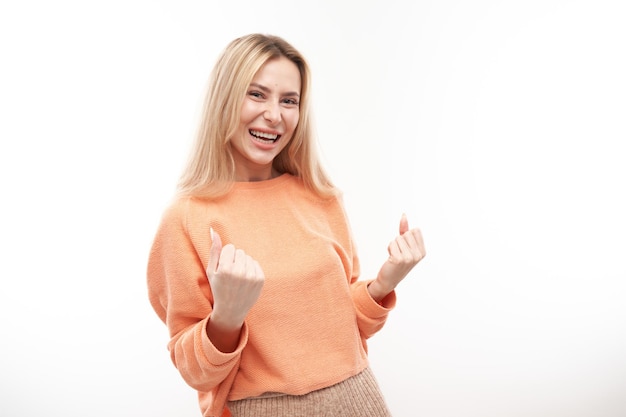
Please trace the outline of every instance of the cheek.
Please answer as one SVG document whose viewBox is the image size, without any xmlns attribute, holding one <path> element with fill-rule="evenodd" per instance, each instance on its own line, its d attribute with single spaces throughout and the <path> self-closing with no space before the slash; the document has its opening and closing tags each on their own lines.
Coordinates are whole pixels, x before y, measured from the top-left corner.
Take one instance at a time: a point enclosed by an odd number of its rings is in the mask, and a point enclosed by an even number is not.
<svg viewBox="0 0 626 417">
<path fill-rule="evenodd" d="M 290 116 L 288 125 L 290 130 L 293 132 L 297 126 L 299 121 L 299 113 L 295 113 L 295 114 Z"/>
<path fill-rule="evenodd" d="M 240 121 L 242 124 L 246 124 L 255 118 L 258 114 L 256 107 L 253 103 L 246 99 L 242 105 L 240 115 Z"/>
</svg>

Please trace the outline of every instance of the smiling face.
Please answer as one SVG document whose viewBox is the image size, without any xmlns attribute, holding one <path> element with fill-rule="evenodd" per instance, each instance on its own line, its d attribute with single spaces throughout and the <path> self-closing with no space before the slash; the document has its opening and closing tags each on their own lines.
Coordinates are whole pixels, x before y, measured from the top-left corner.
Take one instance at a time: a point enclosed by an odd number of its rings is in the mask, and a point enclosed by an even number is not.
<svg viewBox="0 0 626 417">
<path fill-rule="evenodd" d="M 239 126 L 235 134 L 230 141 L 232 145 L 236 179 L 238 181 L 256 181 L 269 179 L 278 175 L 272 168 L 272 163 L 274 159 L 285 147 L 289 142 L 299 121 L 299 103 L 301 88 L 301 81 L 299 69 L 293 62 L 284 57 L 268 60 L 255 75 L 246 93 L 242 106 Z"/>
</svg>

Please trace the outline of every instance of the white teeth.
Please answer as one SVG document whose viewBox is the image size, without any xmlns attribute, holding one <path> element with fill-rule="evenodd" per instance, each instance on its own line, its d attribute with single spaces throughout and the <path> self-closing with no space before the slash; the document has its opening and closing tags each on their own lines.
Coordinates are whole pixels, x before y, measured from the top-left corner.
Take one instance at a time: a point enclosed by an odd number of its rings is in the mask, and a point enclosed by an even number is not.
<svg viewBox="0 0 626 417">
<path fill-rule="evenodd" d="M 250 133 L 254 136 L 259 138 L 266 139 L 273 141 L 277 139 L 279 135 L 273 134 L 252 130 L 250 130 Z"/>
</svg>

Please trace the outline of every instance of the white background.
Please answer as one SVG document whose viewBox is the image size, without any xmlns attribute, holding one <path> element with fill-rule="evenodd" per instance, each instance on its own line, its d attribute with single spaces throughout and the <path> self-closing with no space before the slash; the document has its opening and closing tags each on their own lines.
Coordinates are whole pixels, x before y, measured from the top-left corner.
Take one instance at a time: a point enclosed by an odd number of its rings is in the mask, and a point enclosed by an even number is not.
<svg viewBox="0 0 626 417">
<path fill-rule="evenodd" d="M 147 252 L 164 206 L 171 195 L 189 149 L 209 71 L 222 48 L 234 37 L 256 31 L 281 35 L 306 54 L 313 71 L 315 113 L 323 159 L 336 183 L 342 188 L 362 260 L 364 278 L 376 274 L 403 211 L 423 230 L 429 255 L 398 288 L 399 304 L 385 328 L 370 342 L 371 363 L 395 417 L 626 416 L 626 222 L 625 218 L 626 8 L 620 0 L 462 1 L 309 1 L 161 1 L 4 1 L 0 7 L 0 175 L 2 198 L 0 222 L 0 416 L 199 417 L 195 393 L 185 385 L 168 359 L 166 330 L 148 305 L 145 282 Z"/>
</svg>

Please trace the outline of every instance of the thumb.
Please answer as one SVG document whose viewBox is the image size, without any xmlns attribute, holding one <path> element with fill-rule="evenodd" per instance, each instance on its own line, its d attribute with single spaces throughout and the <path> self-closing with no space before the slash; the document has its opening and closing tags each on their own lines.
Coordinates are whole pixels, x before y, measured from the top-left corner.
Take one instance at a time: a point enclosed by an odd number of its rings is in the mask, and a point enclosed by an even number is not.
<svg viewBox="0 0 626 417">
<path fill-rule="evenodd" d="M 407 217 L 405 213 L 403 213 L 400 221 L 399 230 L 400 235 L 402 235 L 408 231 L 409 229 L 408 221 Z"/>
<path fill-rule="evenodd" d="M 222 248 L 222 242 L 220 237 L 218 233 L 211 228 L 210 229 L 211 238 L 212 242 L 209 257 L 209 262 L 207 267 L 208 271 L 216 271 L 218 266 L 220 256 Z"/>
</svg>

